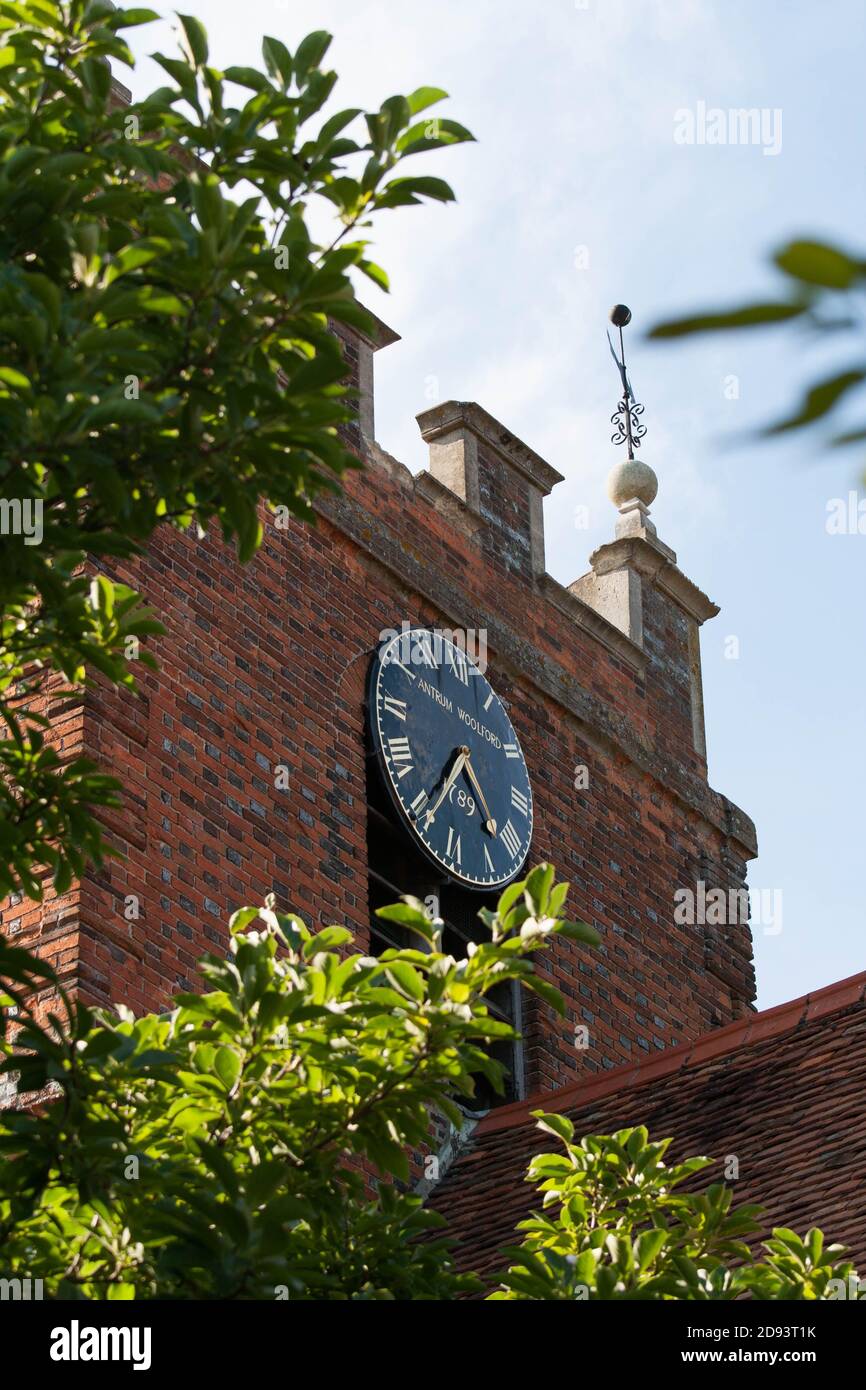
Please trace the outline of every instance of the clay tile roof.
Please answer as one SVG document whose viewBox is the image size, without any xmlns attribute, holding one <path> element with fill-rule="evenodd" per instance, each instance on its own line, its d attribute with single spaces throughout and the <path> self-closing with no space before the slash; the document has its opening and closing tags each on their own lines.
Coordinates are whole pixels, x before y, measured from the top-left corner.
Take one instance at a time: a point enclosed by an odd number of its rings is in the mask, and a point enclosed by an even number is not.
<svg viewBox="0 0 866 1390">
<path fill-rule="evenodd" d="M 646 1124 L 653 1139 L 673 1136 L 672 1160 L 701 1153 L 718 1161 L 700 1177 L 705 1185 L 722 1178 L 725 1157 L 737 1155 L 740 1177 L 733 1183 L 736 1203 L 758 1202 L 767 1209 L 767 1228 L 784 1224 L 801 1232 L 817 1224 L 830 1239 L 844 1243 L 862 1275 L 866 1267 L 866 972 L 783 1005 L 748 1017 L 638 1064 L 630 1064 L 493 1111 L 478 1124 L 471 1146 L 432 1193 L 429 1202 L 448 1219 L 459 1266 L 488 1276 L 505 1265 L 498 1249 L 514 1241 L 514 1226 L 542 1204 L 524 1175 L 532 1155 L 557 1148 L 557 1142 L 536 1129 L 531 1110 L 564 1112 L 575 1122 L 577 1134 L 608 1133 L 629 1125 Z"/>
</svg>

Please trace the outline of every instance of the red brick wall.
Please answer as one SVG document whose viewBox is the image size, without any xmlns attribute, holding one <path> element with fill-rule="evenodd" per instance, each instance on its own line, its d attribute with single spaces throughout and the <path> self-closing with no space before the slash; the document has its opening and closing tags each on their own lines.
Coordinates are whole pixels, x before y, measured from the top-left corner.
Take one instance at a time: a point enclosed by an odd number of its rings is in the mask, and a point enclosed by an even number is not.
<svg viewBox="0 0 866 1390">
<path fill-rule="evenodd" d="M 697 881 L 739 887 L 753 851 L 751 822 L 706 785 L 706 762 L 694 749 L 686 620 L 670 599 L 652 591 L 644 604 L 644 653 L 548 579 L 531 577 L 525 484 L 494 450 L 479 451 L 482 513 L 473 512 L 427 474 L 418 479 L 378 450 L 364 473 L 349 476 L 344 497 L 325 501 L 317 529 L 267 524 L 263 549 L 246 568 L 213 536 L 201 542 L 165 530 L 144 559 L 121 572 L 163 617 L 169 632 L 154 644 L 160 674 L 142 669 L 138 700 L 100 689 L 87 697 L 81 726 L 88 751 L 126 781 L 126 808 L 107 822 L 125 857 L 81 884 L 78 938 L 67 933 L 85 997 L 102 1003 L 122 999 L 137 1009 L 164 1007 L 172 991 L 195 986 L 198 954 L 223 946 L 227 914 L 271 891 L 314 923 L 342 921 L 367 940 L 363 694 L 368 664 L 380 632 L 403 622 L 487 631 L 490 679 L 506 701 L 525 752 L 536 797 L 532 863 L 548 857 L 571 883 L 570 912 L 599 926 L 604 943 L 598 952 L 560 943 L 543 964 L 569 1003 L 565 1021 L 533 1001 L 525 1005 L 527 1087 L 552 1086 L 689 1039 L 748 1010 L 754 993 L 749 930 L 674 926 L 674 890 Z M 53 910 L 23 917 L 21 940 L 52 950 Z M 574 1029 L 588 1026 L 589 1050 L 575 1050 Z M 576 766 L 588 767 L 589 788 L 574 789 Z M 277 767 L 288 768 L 288 789 L 274 786 Z"/>
<path fill-rule="evenodd" d="M 503 569 L 507 572 L 517 572 L 527 579 L 531 578 L 532 570 L 529 535 L 530 531 L 529 506 L 526 487 L 521 485 L 520 477 L 509 470 L 504 469 L 496 455 L 483 447 L 479 449 L 478 464 L 480 513 L 488 523 L 479 535 L 484 550 L 494 567 Z"/>
<path fill-rule="evenodd" d="M 11 944 L 28 946 L 37 941 L 41 954 L 57 973 L 63 985 L 74 987 L 79 975 L 79 928 L 80 886 L 77 882 L 63 895 L 56 894 L 50 881 L 45 874 L 46 893 L 41 905 L 16 892 L 0 902 L 0 928 Z M 58 695 L 68 684 L 61 676 L 48 675 L 40 694 L 28 703 L 34 714 L 50 720 L 50 725 L 43 730 L 47 742 L 55 748 L 64 764 L 86 755 L 84 710 L 78 700 L 60 699 Z"/>
</svg>

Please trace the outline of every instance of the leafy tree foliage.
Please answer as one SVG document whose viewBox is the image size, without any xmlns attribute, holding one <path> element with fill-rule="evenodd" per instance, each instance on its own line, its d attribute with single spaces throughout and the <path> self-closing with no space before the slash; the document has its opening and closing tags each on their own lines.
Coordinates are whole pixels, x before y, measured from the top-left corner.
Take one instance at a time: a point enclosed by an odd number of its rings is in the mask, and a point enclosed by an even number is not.
<svg viewBox="0 0 866 1390">
<path fill-rule="evenodd" d="M 378 111 L 322 110 L 332 97 L 337 75 L 325 66 L 329 34 L 310 33 L 292 53 L 277 37 L 263 39 L 264 69 L 213 66 L 203 25 L 183 15 L 180 56 L 155 55 L 170 82 L 127 107 L 113 93 L 109 61 L 133 64 L 124 31 L 159 17 L 149 9 L 116 10 L 104 0 L 26 0 L 0 4 L 0 522 L 0 724 L 0 896 L 13 889 L 40 897 L 46 868 L 61 892 L 103 848 L 90 807 L 114 799 L 118 786 L 83 759 L 63 763 L 43 735 L 45 713 L 35 703 L 51 670 L 74 690 L 94 671 L 132 691 L 140 645 L 159 625 L 130 589 L 110 579 L 111 561 L 140 551 L 159 524 L 200 528 L 215 524 L 247 560 L 261 541 L 260 500 L 309 522 L 318 491 L 335 488 L 356 459 L 341 443 L 336 428 L 351 416 L 343 382 L 348 370 L 329 322 L 370 328 L 349 276 L 354 270 L 387 287 L 385 273 L 369 258 L 364 231 L 385 210 L 454 196 L 442 179 L 400 171 L 406 158 L 472 138 L 457 122 L 421 116 L 446 95 L 431 86 L 387 99 Z M 335 214 L 335 235 L 324 247 L 314 242 L 308 223 L 316 204 Z M 109 573 L 84 574 L 85 556 Z"/>
<path fill-rule="evenodd" d="M 462 1124 L 454 1096 L 471 1096 L 478 1074 L 501 1090 L 504 1069 L 484 1049 L 516 1034 L 488 1011 L 484 998 L 496 984 L 515 979 L 562 1009 L 562 999 L 533 970 L 532 955 L 558 936 L 596 945 L 594 929 L 562 918 L 567 884 L 555 884 L 552 867 L 543 864 L 502 893 L 496 912 L 481 913 L 491 935 L 460 961 L 442 951 L 442 928 L 414 898 L 379 911 L 419 943 L 373 958 L 350 952 L 351 933 L 333 925 L 314 935 L 296 915 L 248 907 L 233 916 L 228 958 L 206 957 L 201 967 L 210 987 L 203 995 L 178 995 L 167 1015 L 109 1014 L 68 998 L 49 969 L 26 951 L 0 944 L 1 1076 L 16 1077 L 23 1101 L 34 1092 L 42 1104 L 0 1113 L 0 1241 L 8 1277 L 42 1278 L 48 1296 L 84 1299 L 451 1299 L 483 1289 L 475 1276 L 455 1273 L 440 1219 L 409 1189 L 409 1152 L 427 1146 L 433 1109 Z M 758 1207 L 732 1208 L 730 1191 L 718 1183 L 702 1193 L 679 1190 L 710 1163 L 701 1157 L 666 1166 L 667 1140 L 653 1144 L 642 1127 L 576 1141 L 567 1117 L 537 1112 L 541 1128 L 563 1140 L 565 1155 L 546 1153 L 533 1160 L 528 1179 L 540 1185 L 546 1213 L 521 1224 L 525 1237 L 494 1299 L 730 1299 L 744 1293 L 762 1299 L 844 1297 L 856 1275 L 819 1233 L 775 1230 L 764 1260 L 754 1259 L 745 1238 L 757 1229 Z M 55 991 L 59 1005 L 46 1016 L 39 993 Z"/>
<path fill-rule="evenodd" d="M 866 261 L 827 243 L 796 239 L 775 253 L 773 262 L 785 277 L 785 292 L 779 299 L 746 304 L 730 310 L 701 311 L 689 316 L 660 323 L 651 330 L 649 337 L 662 340 L 709 332 L 723 332 L 788 324 L 796 325 L 816 336 L 842 335 L 844 342 L 854 333 L 854 361 L 807 387 L 801 402 L 791 415 L 767 426 L 762 433 L 771 438 L 820 422 L 827 424 L 826 418 L 844 401 L 864 390 L 866 371 L 862 341 L 863 324 L 860 303 L 866 279 Z M 844 431 L 828 432 L 827 441 L 833 447 L 866 444 L 866 423 Z"/>
<path fill-rule="evenodd" d="M 745 1295 L 764 1300 L 809 1300 L 847 1297 L 857 1277 L 850 1262 L 841 1262 L 842 1246 L 825 1246 L 822 1232 L 813 1228 L 803 1239 L 787 1228 L 776 1228 L 765 1245 L 766 1258 L 756 1258 L 746 1238 L 760 1230 L 761 1207 L 732 1205 L 732 1191 L 723 1184 L 713 1184 L 704 1192 L 680 1189 L 713 1162 L 698 1156 L 670 1166 L 663 1161 L 671 1139 L 651 1143 L 645 1127 L 626 1128 L 612 1135 L 590 1135 L 575 1143 L 574 1126 L 566 1116 L 536 1111 L 539 1128 L 561 1140 L 565 1154 L 545 1153 L 532 1160 L 527 1180 L 536 1183 L 543 1196 L 544 1211 L 519 1224 L 524 1243 L 508 1252 L 513 1262 L 492 1300 L 572 1301 L 591 1300 L 729 1300 Z"/>
<path fill-rule="evenodd" d="M 59 1008 L 42 1022 L 34 990 L 59 987 L 46 967 L 24 951 L 0 945 L 1 1004 L 19 1009 L 13 1025 L 7 1021 L 2 1074 L 18 1074 L 21 1092 L 50 1093 L 50 1104 L 0 1114 L 0 1238 L 6 1275 L 43 1279 L 47 1296 L 91 1298 L 449 1298 L 481 1286 L 455 1273 L 440 1239 L 406 1245 L 442 1222 L 404 1187 L 409 1177 L 408 1151 L 427 1143 L 431 1107 L 461 1124 L 453 1096 L 471 1095 L 479 1073 L 501 1090 L 503 1069 L 484 1049 L 515 1032 L 489 1012 L 484 999 L 493 986 L 516 979 L 563 1008 L 561 999 L 533 973 L 531 955 L 555 936 L 596 944 L 594 929 L 561 917 L 568 885 L 554 883 L 553 869 L 544 864 L 503 893 L 495 913 L 483 913 L 490 935 L 463 960 L 442 953 L 442 921 L 430 921 L 420 901 L 410 899 L 379 912 L 419 941 L 375 958 L 348 952 L 352 935 L 336 925 L 313 935 L 298 916 L 246 908 L 232 918 L 230 956 L 204 958 L 208 993 L 177 996 L 170 1014 L 137 1018 L 89 1010 L 59 991 Z M 392 1181 L 370 1182 L 373 1169 Z"/>
</svg>

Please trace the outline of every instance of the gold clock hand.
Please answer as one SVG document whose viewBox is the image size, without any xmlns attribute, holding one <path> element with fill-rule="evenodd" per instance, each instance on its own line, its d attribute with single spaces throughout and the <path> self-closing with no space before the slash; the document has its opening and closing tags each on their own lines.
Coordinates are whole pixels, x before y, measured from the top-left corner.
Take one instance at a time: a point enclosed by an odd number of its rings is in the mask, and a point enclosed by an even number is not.
<svg viewBox="0 0 866 1390">
<path fill-rule="evenodd" d="M 426 812 L 424 829 L 427 830 L 435 818 L 436 813 L 445 797 L 450 790 L 463 767 L 466 760 L 466 750 L 462 748 L 449 775 L 444 784 L 439 797 L 434 806 Z"/>
<path fill-rule="evenodd" d="M 482 806 L 487 819 L 484 826 L 493 837 L 496 833 L 496 822 L 492 817 L 484 795 L 468 754 L 465 759 L 465 767 L 473 784 Z"/>
</svg>

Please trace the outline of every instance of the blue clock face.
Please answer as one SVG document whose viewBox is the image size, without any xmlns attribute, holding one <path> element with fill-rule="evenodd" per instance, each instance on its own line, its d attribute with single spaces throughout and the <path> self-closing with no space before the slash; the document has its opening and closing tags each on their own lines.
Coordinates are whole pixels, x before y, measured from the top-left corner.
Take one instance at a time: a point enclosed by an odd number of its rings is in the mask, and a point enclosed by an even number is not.
<svg viewBox="0 0 866 1390">
<path fill-rule="evenodd" d="M 498 888 L 516 877 L 526 860 L 532 836 L 533 806 L 531 785 L 519 741 L 503 705 L 480 670 L 456 644 L 442 634 L 424 628 L 401 632 L 382 645 L 372 663 L 369 685 L 369 721 L 373 743 L 387 787 L 402 820 L 421 850 L 454 880 L 478 890 Z"/>
</svg>

